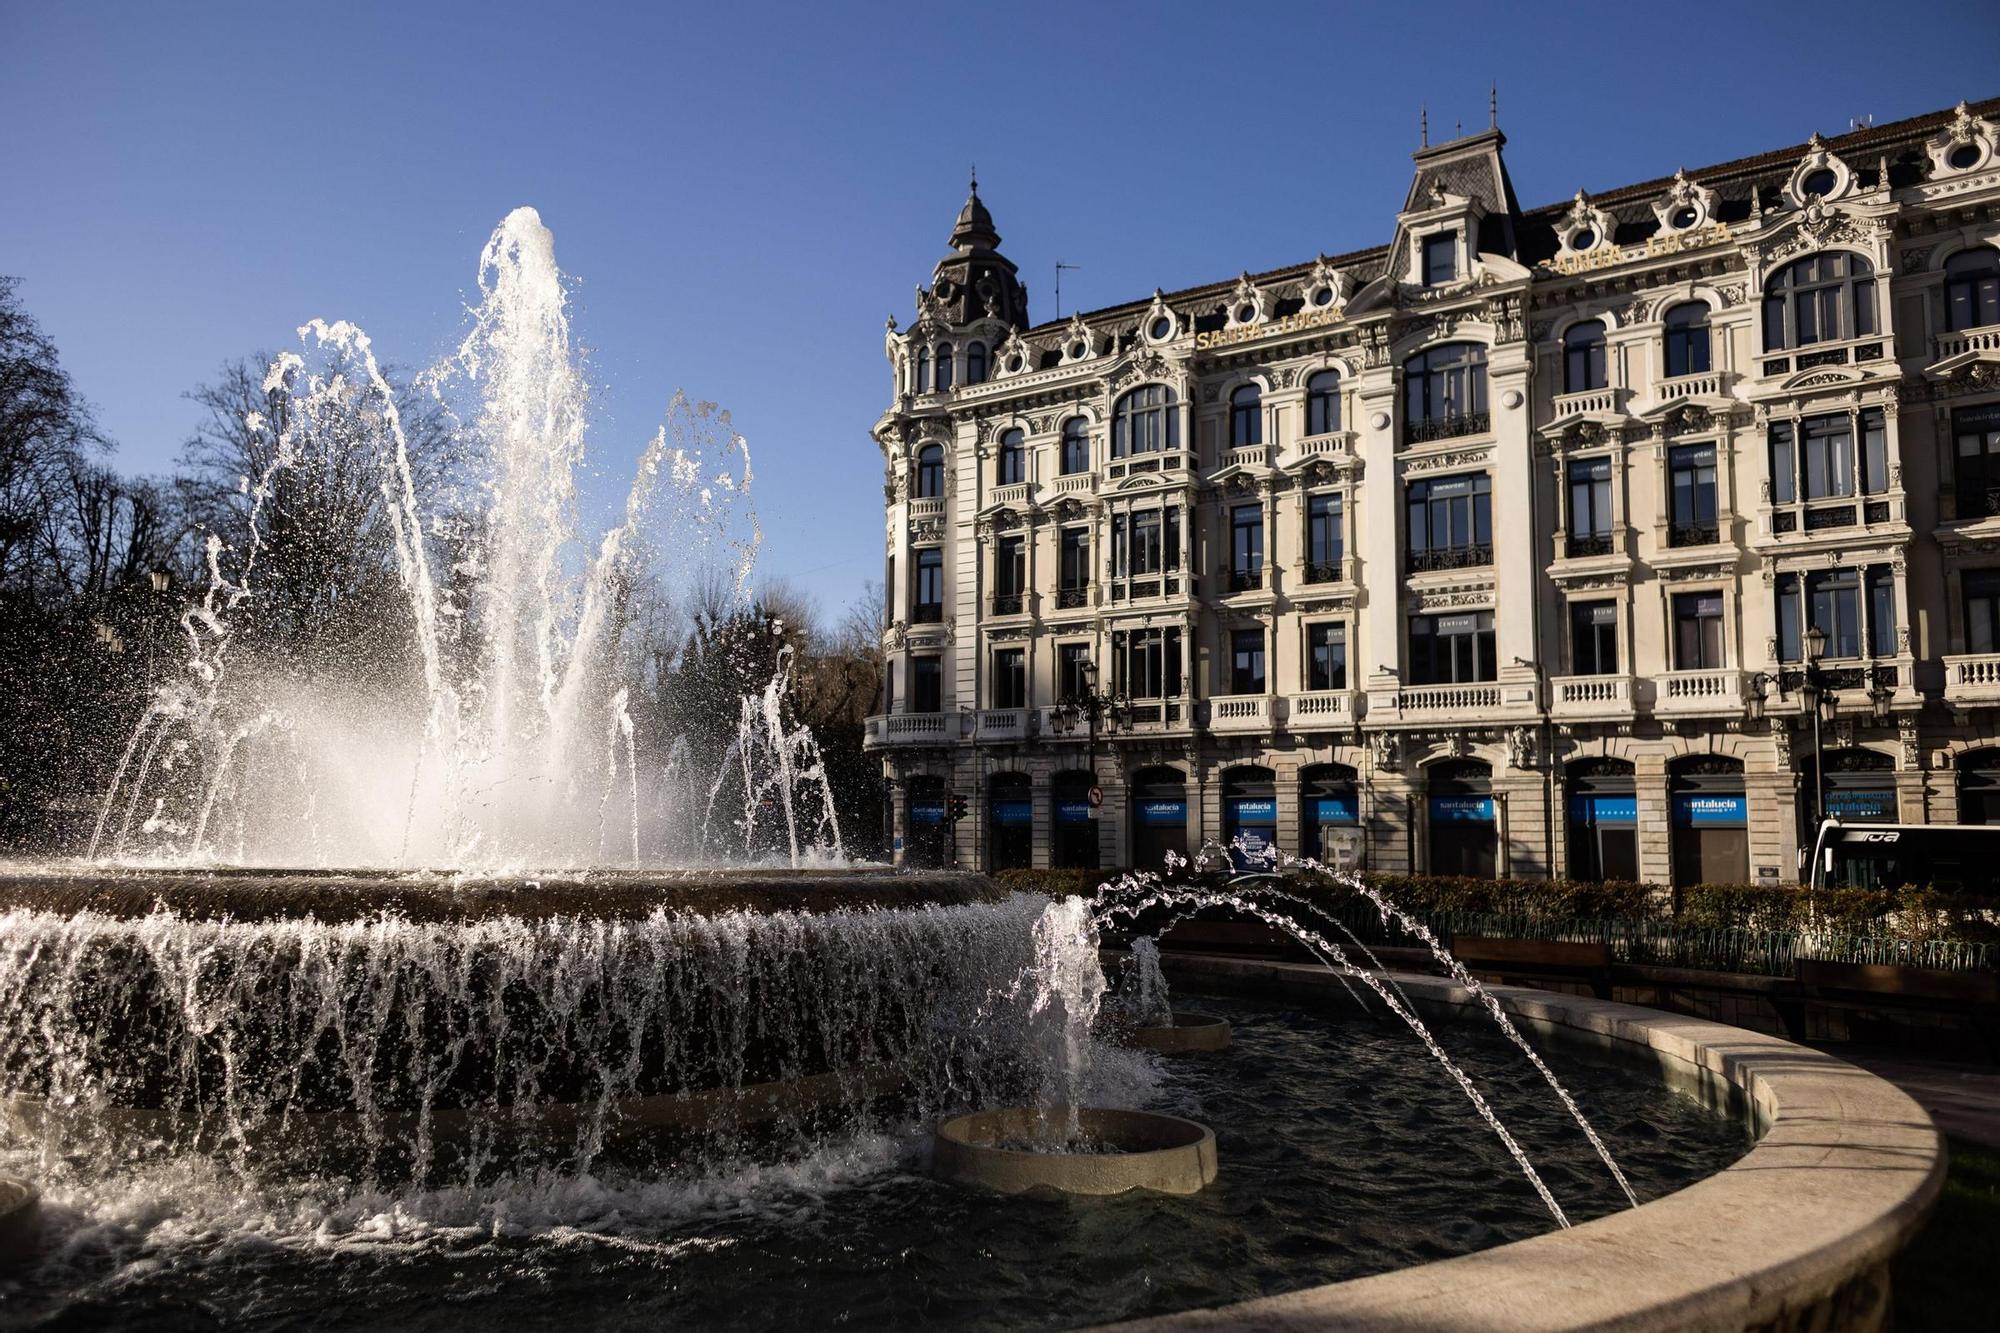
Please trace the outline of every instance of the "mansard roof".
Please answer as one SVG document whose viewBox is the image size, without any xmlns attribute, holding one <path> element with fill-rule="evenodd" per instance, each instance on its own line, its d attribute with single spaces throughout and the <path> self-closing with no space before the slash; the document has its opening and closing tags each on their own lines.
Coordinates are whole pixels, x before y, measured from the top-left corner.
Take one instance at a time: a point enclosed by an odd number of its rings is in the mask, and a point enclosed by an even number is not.
<svg viewBox="0 0 2000 1333">
<path fill-rule="evenodd" d="M 1520 219 L 1517 260 L 1529 266 L 1558 252 L 1555 223 L 1573 206 L 1570 198 L 1524 211 L 1518 210 L 1503 167 L 1495 182 L 1481 155 L 1453 152 L 1494 137 L 1493 157 L 1505 138 L 1493 129 L 1418 151 L 1409 202 L 1435 180 L 1448 192 L 1479 200 L 1493 217 L 1515 211 Z M 1825 148 L 1849 162 L 1864 187 L 1873 188 L 1886 157 L 1892 187 L 1921 181 L 1921 165 L 1911 155 L 1930 137 L 1952 121 L 1956 109 L 1943 109 L 1826 139 Z M 1778 203 L 1777 193 L 1812 145 L 1800 143 L 1684 172 L 1689 179 L 1717 193 L 1717 221 L 1734 224 Z M 1611 214 L 1618 224 L 1613 240 L 1621 245 L 1645 240 L 1659 225 L 1649 206 L 1670 188 L 1674 177 L 1666 175 L 1589 196 L 1589 202 Z M 1387 271 L 1389 245 L 1378 245 L 1326 258 L 1327 265 L 1353 273 L 1358 288 Z M 1164 300 L 1175 306 L 1227 299 L 1240 279 L 1230 278 L 1164 293 Z M 1247 275 L 1258 286 L 1299 280 L 1314 268 L 1317 258 Z M 1081 313 L 1091 323 L 1135 316 L 1152 306 L 1151 296 Z M 1972 114 L 1988 119 L 2000 118 L 2000 96 L 1968 104 Z M 1070 317 L 1034 325 L 1030 333 L 1054 331 L 1070 323 Z"/>
</svg>

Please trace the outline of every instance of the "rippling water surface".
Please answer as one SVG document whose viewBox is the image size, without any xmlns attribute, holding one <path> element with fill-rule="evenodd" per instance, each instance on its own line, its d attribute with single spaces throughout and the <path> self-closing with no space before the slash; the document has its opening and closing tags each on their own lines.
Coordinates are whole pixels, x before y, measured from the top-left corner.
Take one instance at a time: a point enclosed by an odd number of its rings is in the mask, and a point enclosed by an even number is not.
<svg viewBox="0 0 2000 1333">
<path fill-rule="evenodd" d="M 1196 1004 L 1237 1024 L 1232 1051 L 1169 1063 L 1154 1108 L 1199 1118 L 1217 1131 L 1222 1175 L 1202 1196 L 1076 1200 L 1007 1199 L 936 1182 L 924 1174 L 924 1136 L 853 1139 L 801 1163 L 759 1165 L 705 1181 L 665 1180 L 608 1167 L 592 1177 L 513 1178 L 487 1190 L 361 1196 L 322 1179 L 250 1194 L 194 1164 L 149 1168 L 114 1186 L 50 1200 L 44 1263 L 0 1280 L 0 1324 L 42 1328 L 370 1328 L 515 1330 L 576 1327 L 804 1329 L 1071 1327 L 1264 1295 L 1464 1253 L 1547 1231 L 1550 1219 L 1499 1143 L 1398 1023 L 1215 999 Z M 1722 1168 L 1749 1148 L 1747 1130 L 1626 1071 L 1553 1053 L 1553 1061 L 1646 1200 Z M 1486 1028 L 1452 1027 L 1443 1036 L 1521 1140 L 1574 1221 L 1620 1207 L 1616 1186 L 1535 1072 Z"/>
</svg>

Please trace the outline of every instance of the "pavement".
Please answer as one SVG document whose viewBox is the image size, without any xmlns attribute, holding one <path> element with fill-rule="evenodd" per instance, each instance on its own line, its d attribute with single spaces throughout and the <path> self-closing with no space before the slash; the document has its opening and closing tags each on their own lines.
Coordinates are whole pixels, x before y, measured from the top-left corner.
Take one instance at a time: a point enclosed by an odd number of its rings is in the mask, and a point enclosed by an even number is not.
<svg viewBox="0 0 2000 1333">
<path fill-rule="evenodd" d="M 1861 1067 L 1897 1085 L 1920 1103 L 1946 1135 L 2000 1150 L 2000 1068 L 1928 1058 L 1890 1050 L 1827 1043 L 1816 1048 Z"/>
</svg>

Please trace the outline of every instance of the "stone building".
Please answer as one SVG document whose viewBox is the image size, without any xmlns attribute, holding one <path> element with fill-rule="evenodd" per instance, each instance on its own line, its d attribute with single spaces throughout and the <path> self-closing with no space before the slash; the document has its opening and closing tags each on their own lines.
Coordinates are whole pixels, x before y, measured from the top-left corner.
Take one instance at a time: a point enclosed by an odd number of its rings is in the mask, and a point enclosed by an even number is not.
<svg viewBox="0 0 2000 1333">
<path fill-rule="evenodd" d="M 1794 879 L 1814 821 L 1821 754 L 1828 812 L 1852 819 L 2000 821 L 2000 98 L 1526 211 L 1515 200 L 1498 128 L 1422 149 L 1387 244 L 1039 324 L 975 185 L 909 326 L 887 329 L 895 402 L 873 429 L 885 461 L 888 689 L 868 734 L 890 781 L 897 855 L 910 863 L 1123 865 L 1238 836 L 1380 870 L 1718 881 Z"/>
</svg>

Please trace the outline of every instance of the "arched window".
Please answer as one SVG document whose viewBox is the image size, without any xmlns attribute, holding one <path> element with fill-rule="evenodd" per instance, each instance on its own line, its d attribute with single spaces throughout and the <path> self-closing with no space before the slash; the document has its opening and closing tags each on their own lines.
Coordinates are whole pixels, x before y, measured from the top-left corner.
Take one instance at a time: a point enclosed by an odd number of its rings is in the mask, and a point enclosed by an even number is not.
<svg viewBox="0 0 2000 1333">
<path fill-rule="evenodd" d="M 954 381 L 954 349 L 951 343 L 939 344 L 936 350 L 935 379 L 937 391 L 942 392 L 952 389 Z"/>
<path fill-rule="evenodd" d="M 1945 295 L 1947 330 L 1955 331 L 2000 324 L 2000 252 L 1989 246 L 1979 246 L 1949 257 L 1945 265 Z"/>
<path fill-rule="evenodd" d="M 1606 386 L 1606 357 L 1605 330 L 1601 321 L 1591 320 L 1572 325 L 1564 334 L 1564 393 L 1601 389 Z"/>
<path fill-rule="evenodd" d="M 1712 368 L 1708 306 L 1704 303 L 1697 301 L 1678 304 L 1667 310 L 1664 317 L 1666 374 L 1669 378 L 1687 375 L 1708 373 Z"/>
<path fill-rule="evenodd" d="M 914 393 L 925 394 L 930 393 L 930 372 L 931 360 L 928 345 L 918 349 L 915 365 Z"/>
<path fill-rule="evenodd" d="M 1230 400 L 1230 448 L 1241 448 L 1262 444 L 1261 419 L 1261 393 L 1255 385 L 1243 385 L 1232 392 Z"/>
<path fill-rule="evenodd" d="M 932 444 L 923 446 L 917 453 L 915 498 L 937 498 L 942 496 L 944 470 L 942 446 Z"/>
<path fill-rule="evenodd" d="M 1404 414 L 1406 442 L 1446 438 L 1488 429 L 1486 389 L 1486 349 L 1478 344 L 1452 343 L 1437 346 L 1410 358 L 1404 363 Z"/>
<path fill-rule="evenodd" d="M 976 341 L 968 345 L 966 353 L 966 384 L 973 385 L 983 383 L 987 377 L 987 352 L 983 343 Z"/>
<path fill-rule="evenodd" d="M 1061 470 L 1065 475 L 1087 471 L 1090 464 L 1086 419 L 1080 417 L 1072 417 L 1063 422 L 1061 444 Z"/>
<path fill-rule="evenodd" d="M 1341 431 L 1340 382 L 1339 371 L 1327 370 L 1313 375 L 1307 382 L 1307 435 L 1314 436 Z"/>
<path fill-rule="evenodd" d="M 1122 396 L 1114 407 L 1111 451 L 1114 458 L 1180 448 L 1179 419 L 1174 391 L 1165 385 L 1153 384 L 1139 387 Z"/>
<path fill-rule="evenodd" d="M 1009 429 L 1001 435 L 998 448 L 998 467 L 996 485 L 1005 486 L 1025 482 L 1025 467 L 1026 455 L 1023 432 L 1019 429 Z"/>
<path fill-rule="evenodd" d="M 1877 329 L 1873 267 L 1863 255 L 1835 251 L 1806 256 L 1780 269 L 1767 280 L 1763 309 L 1765 351 L 1780 351 L 1821 343 L 1876 335 Z"/>
</svg>

